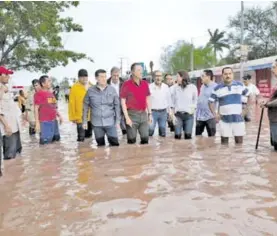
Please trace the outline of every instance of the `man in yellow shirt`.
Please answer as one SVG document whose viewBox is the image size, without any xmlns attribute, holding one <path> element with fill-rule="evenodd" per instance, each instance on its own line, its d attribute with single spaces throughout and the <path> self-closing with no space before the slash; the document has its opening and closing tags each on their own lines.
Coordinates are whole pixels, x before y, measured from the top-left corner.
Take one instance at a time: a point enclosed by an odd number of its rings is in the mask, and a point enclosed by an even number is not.
<svg viewBox="0 0 277 236">
<path fill-rule="evenodd" d="M 78 142 L 82 142 L 87 138 L 91 137 L 92 135 L 92 125 L 90 121 L 89 121 L 87 126 L 87 130 L 83 129 L 82 119 L 83 109 L 83 101 L 89 86 L 88 79 L 88 73 L 85 69 L 81 69 L 78 73 L 78 82 L 75 83 L 72 87 L 70 91 L 69 98 L 69 120 L 76 124 L 77 126 L 77 131 L 78 135 L 77 140 Z"/>
</svg>

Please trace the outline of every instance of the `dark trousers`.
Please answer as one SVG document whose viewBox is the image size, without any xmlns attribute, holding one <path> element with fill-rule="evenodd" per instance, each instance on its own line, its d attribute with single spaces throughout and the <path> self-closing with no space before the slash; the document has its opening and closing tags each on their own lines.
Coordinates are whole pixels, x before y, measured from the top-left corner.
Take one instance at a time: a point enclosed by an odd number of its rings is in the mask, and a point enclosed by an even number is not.
<svg viewBox="0 0 277 236">
<path fill-rule="evenodd" d="M 17 153 L 21 153 L 22 149 L 21 141 L 20 136 L 19 130 L 18 132 L 14 133 L 10 136 L 3 136 L 3 145 L 4 159 L 10 159 L 15 158 Z"/>
<path fill-rule="evenodd" d="M 209 137 L 215 136 L 216 132 L 216 120 L 214 119 L 209 119 L 211 120 L 203 121 L 196 121 L 196 135 L 199 136 L 197 135 L 202 135 L 203 131 L 204 133 L 205 127 L 207 131 Z"/>
<path fill-rule="evenodd" d="M 146 112 L 144 111 L 142 111 L 128 110 L 128 114 L 133 123 L 132 127 L 126 125 L 127 131 L 127 140 L 128 144 L 132 144 L 136 143 L 137 134 L 137 130 L 139 132 L 141 140 L 141 144 L 148 144 L 149 138 L 149 131 L 148 116 Z"/>
<path fill-rule="evenodd" d="M 89 121 L 88 120 L 87 126 L 87 130 L 85 130 L 83 129 L 83 125 L 82 123 L 78 123 L 77 126 L 77 140 L 78 142 L 82 142 L 86 139 L 84 138 L 88 138 L 92 137 L 92 128 L 93 130 L 92 123 Z"/>
<path fill-rule="evenodd" d="M 99 147 L 100 146 L 105 146 L 105 135 L 107 135 L 108 141 L 111 146 L 119 146 L 119 144 L 117 132 L 116 126 L 114 125 L 115 126 L 98 127 L 94 127 L 94 132 L 96 141 Z"/>
</svg>

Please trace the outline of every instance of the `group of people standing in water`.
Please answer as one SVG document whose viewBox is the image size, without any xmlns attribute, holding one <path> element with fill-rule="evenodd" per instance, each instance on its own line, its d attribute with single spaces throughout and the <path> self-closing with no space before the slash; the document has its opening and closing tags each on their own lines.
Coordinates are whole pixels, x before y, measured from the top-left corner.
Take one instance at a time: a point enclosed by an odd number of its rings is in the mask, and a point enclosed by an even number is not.
<svg viewBox="0 0 277 236">
<path fill-rule="evenodd" d="M 68 97 L 68 112 L 69 120 L 76 124 L 78 142 L 82 142 L 86 139 L 92 137 L 93 132 L 98 146 L 106 146 L 106 137 L 110 146 L 119 146 L 118 129 L 121 129 L 122 135 L 127 135 L 127 144 L 136 144 L 138 132 L 140 137 L 140 144 L 144 145 L 149 143 L 149 137 L 153 136 L 157 125 L 159 137 L 167 137 L 167 125 L 174 134 L 175 139 L 191 139 L 193 135 L 193 126 L 196 121 L 195 135 L 202 135 L 205 129 L 209 137 L 215 136 L 218 122 L 222 144 L 228 144 L 229 138 L 234 137 L 236 144 L 242 143 L 245 132 L 245 121 L 251 121 L 250 102 L 255 95 L 261 107 L 268 108 L 268 114 L 270 126 L 271 143 L 277 151 L 277 90 L 273 91 L 272 96 L 268 99 L 262 98 L 256 88 L 251 85 L 249 75 L 243 76 L 244 84 L 239 81 L 235 81 L 232 67 L 225 67 L 222 71 L 222 82 L 218 84 L 214 82 L 213 70 L 204 70 L 201 77 L 202 83 L 199 95 L 196 86 L 190 82 L 189 74 L 185 71 L 179 71 L 176 76 L 176 82 L 170 74 L 163 75 L 161 71 L 154 71 L 154 82 L 150 84 L 142 78 L 142 66 L 138 63 L 134 63 L 131 67 L 131 77 L 124 82 L 120 76 L 120 69 L 116 67 L 111 69 L 111 77 L 107 79 L 107 72 L 101 68 L 95 72 L 96 85 L 92 85 L 88 80 L 88 72 L 84 68 L 78 71 L 78 81 L 71 87 Z M 41 145 L 48 144 L 60 140 L 59 125 L 64 121 L 58 110 L 57 98 L 52 91 L 51 77 L 44 75 L 32 81 L 32 87 L 24 103 L 24 114 L 23 119 L 29 123 L 29 135 L 39 134 Z M 7 85 L 12 71 L 0 66 L 0 118 L 1 144 L 5 160 L 14 158 L 22 149 L 20 136 L 21 130 L 20 125 L 21 111 L 14 102 Z M 273 74 L 277 77 L 277 60 L 273 62 L 272 69 Z"/>
</svg>

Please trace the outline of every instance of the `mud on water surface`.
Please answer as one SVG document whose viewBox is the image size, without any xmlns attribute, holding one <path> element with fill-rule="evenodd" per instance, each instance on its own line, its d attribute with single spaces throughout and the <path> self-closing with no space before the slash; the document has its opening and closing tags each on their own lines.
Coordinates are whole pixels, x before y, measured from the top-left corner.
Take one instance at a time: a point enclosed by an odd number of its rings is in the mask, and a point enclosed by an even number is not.
<svg viewBox="0 0 277 236">
<path fill-rule="evenodd" d="M 220 138 L 197 137 L 190 141 L 185 140 L 175 141 L 171 133 L 166 139 L 154 136 L 148 146 L 126 145 L 126 138 L 122 138 L 121 146 L 117 148 L 96 148 L 94 143 L 90 140 L 80 144 L 76 142 L 76 131 L 73 124 L 66 122 L 61 126 L 62 139 L 60 143 L 39 147 L 37 138 L 30 138 L 25 130 L 22 136 L 23 148 L 22 156 L 14 160 L 5 161 L 5 174 L 0 180 L 0 235 L 7 236 L 95 236 L 183 236 L 214 235 L 229 236 L 244 235 L 248 236 L 269 235 L 277 235 L 277 154 L 270 148 L 268 123 L 264 121 L 259 150 L 255 152 L 255 144 L 258 127 L 259 111 L 258 110 L 253 122 L 247 124 L 247 133 L 243 146 L 235 146 L 232 139 L 228 147 L 220 145 Z M 62 112 L 66 118 L 66 104 L 61 104 Z"/>
</svg>

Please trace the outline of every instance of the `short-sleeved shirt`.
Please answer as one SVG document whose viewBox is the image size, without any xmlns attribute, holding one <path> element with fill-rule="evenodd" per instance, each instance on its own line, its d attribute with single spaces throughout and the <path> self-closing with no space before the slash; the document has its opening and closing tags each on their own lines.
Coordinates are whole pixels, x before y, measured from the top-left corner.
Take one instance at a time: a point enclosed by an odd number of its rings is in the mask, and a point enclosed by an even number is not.
<svg viewBox="0 0 277 236">
<path fill-rule="evenodd" d="M 211 97 L 209 98 L 209 102 L 218 102 L 219 109 L 219 113 L 221 117 L 222 121 L 226 122 L 227 123 L 239 122 L 243 122 L 242 111 L 242 103 L 248 100 L 247 99 L 247 98 L 250 94 L 248 90 L 241 82 L 237 81 L 233 81 L 230 85 L 226 85 L 223 83 L 221 83 L 217 85 L 212 93 Z"/>
<path fill-rule="evenodd" d="M 41 90 L 37 92 L 36 92 L 34 96 L 34 101 L 35 105 L 39 105 L 39 120 L 40 122 L 51 121 L 55 120 L 57 115 L 57 102 L 55 96 L 49 91 L 45 90 Z"/>
<path fill-rule="evenodd" d="M 126 99 L 126 103 L 127 109 L 139 111 L 145 111 L 147 107 L 147 97 L 150 96 L 150 90 L 147 81 L 141 80 L 139 84 L 136 84 L 132 78 L 123 83 L 120 93 L 120 98 Z"/>
</svg>

